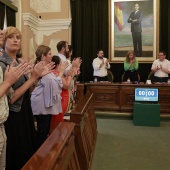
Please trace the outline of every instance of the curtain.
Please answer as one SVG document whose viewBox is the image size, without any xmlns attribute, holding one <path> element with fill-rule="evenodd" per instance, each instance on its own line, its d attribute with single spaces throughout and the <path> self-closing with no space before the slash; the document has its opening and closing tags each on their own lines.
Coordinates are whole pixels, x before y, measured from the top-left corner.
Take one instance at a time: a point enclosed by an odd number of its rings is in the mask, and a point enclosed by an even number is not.
<svg viewBox="0 0 170 170">
<path fill-rule="evenodd" d="M 160 37 L 160 50 L 162 50 L 166 51 L 167 55 L 166 55 L 168 60 L 170 60 L 170 9 L 169 11 L 170 7 L 170 1 L 168 0 L 161 0 L 160 3 L 160 33 L 159 31 Z"/>
<path fill-rule="evenodd" d="M 109 24 L 108 11 L 108 0 L 70 0 L 71 4 L 72 24 L 72 34 L 73 56 L 75 57 L 79 56 L 82 57 L 83 61 L 81 68 L 82 73 L 80 77 L 80 81 L 88 81 L 93 80 L 93 72 L 92 63 L 93 59 L 98 55 L 96 51 L 100 48 L 104 50 L 105 57 L 108 57 L 108 51 L 109 47 L 108 40 L 108 29 Z M 167 52 L 167 57 L 170 61 L 170 16 L 170 4 L 170 0 L 160 0 L 160 29 L 159 33 L 160 37 L 159 48 Z M 111 63 L 111 70 L 114 76 L 114 82 L 121 82 L 121 76 L 124 72 L 123 67 L 123 63 Z M 139 63 L 139 74 L 141 78 L 141 81 L 145 82 L 150 72 L 152 63 Z"/>
<path fill-rule="evenodd" d="M 15 11 L 7 6 L 6 7 L 6 12 L 7 22 L 7 26 L 14 26 L 15 28 L 16 24 L 16 11 Z"/>
<path fill-rule="evenodd" d="M 2 30 L 4 26 L 4 22 L 5 12 L 5 5 L 0 2 L 0 29 Z"/>
<path fill-rule="evenodd" d="M 86 81 L 93 80 L 93 73 L 92 62 L 94 58 L 96 58 L 98 49 L 103 49 L 106 57 L 108 57 L 108 1 L 94 0 L 71 0 L 71 4 L 72 24 L 72 36 L 73 56 L 76 57 L 81 57 L 83 61 L 81 68 L 81 72 L 84 74 L 80 74 L 80 81 L 84 80 Z"/>
</svg>

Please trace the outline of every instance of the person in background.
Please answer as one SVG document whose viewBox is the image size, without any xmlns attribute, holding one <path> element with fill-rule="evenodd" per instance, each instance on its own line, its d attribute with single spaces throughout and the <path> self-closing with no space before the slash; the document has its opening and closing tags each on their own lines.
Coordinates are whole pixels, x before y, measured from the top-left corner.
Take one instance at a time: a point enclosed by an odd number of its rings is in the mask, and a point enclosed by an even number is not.
<svg viewBox="0 0 170 170">
<path fill-rule="evenodd" d="M 68 43 L 65 41 L 61 41 L 59 42 L 58 42 L 56 47 L 57 47 L 58 52 L 57 56 L 60 57 L 61 61 L 61 63 L 66 63 L 64 64 L 68 65 L 68 66 L 65 71 L 62 78 L 63 86 L 61 94 L 62 100 L 61 99 L 62 105 L 62 113 L 56 116 L 57 115 L 52 115 L 50 126 L 50 132 L 52 132 L 56 126 L 57 126 L 59 122 L 63 122 L 64 120 L 64 114 L 67 112 L 69 104 L 70 96 L 69 90 L 68 90 L 70 87 L 72 82 L 72 78 L 73 78 L 76 72 L 76 71 L 80 66 L 82 61 L 79 57 L 73 60 L 72 62 L 73 63 L 69 65 L 69 61 L 68 63 L 66 56 L 69 50 L 68 47 Z"/>
<path fill-rule="evenodd" d="M 107 78 L 108 72 L 107 74 L 107 69 L 110 69 L 110 65 L 107 58 L 104 57 L 104 53 L 102 49 L 101 49 L 97 51 L 97 58 L 94 59 L 92 65 L 94 70 L 93 74 L 94 78 L 97 78 L 97 81 L 108 81 L 108 76 Z"/>
<path fill-rule="evenodd" d="M 38 63 L 33 69 L 29 64 L 27 67 L 28 71 L 27 72 L 31 71 L 31 77 L 29 78 L 25 75 L 21 76 L 16 83 L 12 84 L 12 92 L 8 95 L 9 115 L 7 120 L 5 123 L 5 129 L 7 137 L 6 163 L 6 170 L 17 170 L 21 169 L 24 164 L 26 163 L 36 150 L 36 138 L 33 118 L 30 101 L 29 94 L 29 89 L 33 84 L 41 75 L 44 69 L 43 63 Z M 4 73 L 5 73 L 6 68 L 16 59 L 16 66 L 19 65 L 19 61 L 16 56 L 17 56 L 17 52 L 21 49 L 21 32 L 15 27 L 8 27 L 4 31 L 4 41 L 3 46 L 4 52 L 0 60 L 0 65 Z"/>
<path fill-rule="evenodd" d="M 141 57 L 142 55 L 142 34 L 141 36 L 142 28 L 141 24 L 143 17 L 143 12 L 139 10 L 139 4 L 137 3 L 134 5 L 135 11 L 132 12 L 129 17 L 127 22 L 130 23 L 131 23 L 131 28 L 133 43 L 134 48 L 134 52 L 137 57 Z"/>
<path fill-rule="evenodd" d="M 71 110 L 73 106 L 74 98 L 73 94 L 74 96 L 74 79 L 73 77 L 72 82 L 68 90 L 69 90 L 69 95 L 70 97 L 68 107 L 67 112 Z M 72 46 L 70 45 L 68 45 L 68 49 L 70 50 L 66 53 L 66 58 L 69 66 L 71 67 L 72 63 L 71 65 L 71 58 L 73 50 Z"/>
<path fill-rule="evenodd" d="M 154 61 L 152 65 L 151 70 L 154 74 L 154 76 L 152 80 L 152 82 L 167 82 L 169 77 L 168 73 L 169 75 L 170 73 L 170 61 L 166 59 L 166 52 L 164 51 L 160 51 L 158 56 L 159 58 Z"/>
<path fill-rule="evenodd" d="M 72 110 L 74 106 L 75 101 L 76 89 L 76 83 L 78 76 L 80 73 L 80 68 L 78 68 L 74 76 L 70 87 L 69 88 L 70 96 L 70 100 L 68 108 L 68 112 Z M 71 45 L 68 45 L 68 48 L 69 50 L 66 55 L 67 61 L 70 67 L 71 66 L 72 66 L 71 60 L 72 52 L 73 54 L 73 49 Z"/>
<path fill-rule="evenodd" d="M 58 70 L 58 76 L 56 76 L 51 72 L 41 78 L 38 83 L 31 95 L 31 103 L 33 114 L 36 118 L 37 122 L 38 145 L 40 147 L 47 138 L 49 134 L 50 127 L 51 115 L 57 115 L 62 112 L 61 102 L 61 98 L 60 94 L 63 86 L 61 78 L 65 70 L 66 66 L 63 64 L 59 65 L 59 64 L 54 67 Z M 36 53 L 36 62 L 40 62 L 41 61 L 46 65 L 52 61 L 52 57 L 51 48 L 47 46 L 43 45 L 42 45 L 37 48 Z"/>
<path fill-rule="evenodd" d="M 74 58 L 72 62 L 67 60 L 66 56 L 69 52 L 68 43 L 67 41 L 61 41 L 57 43 L 57 48 L 58 52 L 57 56 L 59 56 L 61 60 L 62 63 L 64 63 L 68 64 L 68 67 L 67 67 L 63 77 L 64 78 L 66 79 L 70 79 L 70 77 L 68 78 L 67 73 L 68 70 L 72 69 L 74 70 L 74 74 L 73 76 L 75 75 L 78 69 L 79 69 L 82 62 L 81 58 L 80 57 Z M 63 117 L 66 112 L 68 108 L 69 102 L 70 97 L 68 89 L 69 89 L 71 85 L 72 84 L 68 85 L 69 84 L 68 82 L 66 86 L 65 84 L 62 90 L 61 97 L 62 95 L 63 113 L 62 115 L 61 113 L 61 121 L 63 121 Z"/>
<path fill-rule="evenodd" d="M 73 49 L 71 45 L 68 45 L 68 50 L 66 54 L 66 58 L 69 66 L 71 66 L 71 58 L 73 51 Z"/>
<path fill-rule="evenodd" d="M 71 67 L 71 65 L 69 65 L 67 59 L 66 60 L 66 55 L 68 52 L 69 51 L 68 46 L 68 42 L 66 41 L 59 41 L 56 46 L 56 47 L 58 51 L 57 57 L 58 56 L 59 56 L 61 60 L 61 63 L 64 63 L 69 66 L 66 69 L 64 73 L 64 76 L 65 78 L 70 80 L 70 84 L 67 85 L 70 85 L 65 88 L 63 88 L 61 93 L 62 101 L 61 99 L 62 105 L 62 113 L 60 113 L 60 114 L 56 116 L 52 116 L 51 122 L 50 125 L 50 131 L 51 133 L 58 124 L 58 122 L 63 122 L 64 120 L 64 115 L 66 112 L 68 108 L 69 100 L 69 96 L 70 98 L 68 88 L 70 87 L 72 79 L 72 77 L 67 77 L 67 72 Z"/>
<path fill-rule="evenodd" d="M 137 60 L 133 51 L 128 51 L 127 56 L 126 54 L 126 59 L 124 61 L 124 72 L 125 70 L 124 74 L 123 81 L 127 81 L 127 79 L 130 79 L 131 83 L 132 82 L 138 81 L 138 72 L 137 72 L 139 67 L 138 62 L 138 60 Z"/>
<path fill-rule="evenodd" d="M 69 51 L 68 46 L 68 42 L 66 41 L 61 41 L 59 42 L 58 42 L 56 46 L 58 51 L 57 57 L 58 56 L 59 56 L 61 60 L 62 63 L 66 63 L 68 66 L 66 69 L 65 73 L 63 74 L 66 75 L 67 75 L 67 70 L 69 70 L 71 66 L 70 64 L 69 66 L 66 56 Z"/>
<path fill-rule="evenodd" d="M 57 127 L 59 123 L 64 121 L 64 114 L 67 112 L 69 104 L 70 98 L 65 95 L 65 97 L 64 94 L 65 94 L 64 91 L 68 90 L 71 85 L 71 84 L 73 80 L 74 72 L 75 72 L 74 68 L 70 68 L 67 72 L 67 73 L 66 77 L 64 74 L 62 77 L 62 81 L 63 85 L 61 95 L 62 99 L 61 100 L 62 108 L 62 112 L 61 112 L 57 115 L 52 115 L 50 126 L 50 133 Z M 62 64 L 61 59 L 59 56 L 54 55 L 52 59 L 52 60 L 55 64 L 57 66 L 56 69 L 53 70 L 53 74 L 57 76 L 58 76 L 59 73 L 58 68 L 59 65 Z"/>
</svg>

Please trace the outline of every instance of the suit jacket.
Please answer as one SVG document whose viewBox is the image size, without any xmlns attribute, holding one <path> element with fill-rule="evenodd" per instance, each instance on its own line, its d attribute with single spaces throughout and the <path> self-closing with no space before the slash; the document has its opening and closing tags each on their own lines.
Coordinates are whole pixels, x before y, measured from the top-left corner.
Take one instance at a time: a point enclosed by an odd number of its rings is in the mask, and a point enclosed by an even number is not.
<svg viewBox="0 0 170 170">
<path fill-rule="evenodd" d="M 135 11 L 131 13 L 128 19 L 128 23 L 131 23 L 131 32 L 142 32 L 141 23 L 141 22 L 143 18 L 143 12 L 142 11 L 138 11 L 135 15 Z M 132 20 L 138 20 L 133 22 L 132 21 Z"/>
</svg>

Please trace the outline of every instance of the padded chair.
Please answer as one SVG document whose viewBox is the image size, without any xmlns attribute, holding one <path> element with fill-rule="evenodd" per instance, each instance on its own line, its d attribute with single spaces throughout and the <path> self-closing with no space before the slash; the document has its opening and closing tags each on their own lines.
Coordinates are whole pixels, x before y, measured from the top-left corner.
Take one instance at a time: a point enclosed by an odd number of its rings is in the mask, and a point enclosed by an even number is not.
<svg viewBox="0 0 170 170">
<path fill-rule="evenodd" d="M 109 70 L 107 70 L 108 76 L 108 80 L 109 82 L 113 82 L 114 78 L 113 73 Z"/>
<path fill-rule="evenodd" d="M 124 76 L 125 72 L 123 73 L 121 79 L 123 83 L 124 81 Z M 138 82 L 140 82 L 140 76 L 138 72 Z"/>
<path fill-rule="evenodd" d="M 151 82 L 154 76 L 154 73 L 151 71 L 148 76 L 147 79 L 147 80 L 151 80 Z"/>
<path fill-rule="evenodd" d="M 147 80 L 151 80 L 151 81 L 153 84 L 154 72 L 150 71 L 149 76 L 148 74 Z M 170 76 L 169 77 L 170 79 Z"/>
<path fill-rule="evenodd" d="M 121 79 L 123 83 L 124 81 L 124 76 L 125 72 L 123 73 Z"/>
</svg>

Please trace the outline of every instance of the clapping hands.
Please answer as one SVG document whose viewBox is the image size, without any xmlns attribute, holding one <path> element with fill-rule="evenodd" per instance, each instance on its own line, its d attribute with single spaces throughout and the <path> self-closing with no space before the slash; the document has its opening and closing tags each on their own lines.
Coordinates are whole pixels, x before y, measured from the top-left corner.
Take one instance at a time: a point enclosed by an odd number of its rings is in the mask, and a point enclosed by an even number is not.
<svg viewBox="0 0 170 170">
<path fill-rule="evenodd" d="M 44 69 L 41 75 L 41 77 L 45 76 L 46 75 L 52 71 L 55 67 L 55 63 L 54 62 L 50 62 L 50 63 L 44 66 Z"/>
<path fill-rule="evenodd" d="M 58 74 L 61 78 L 65 70 L 68 66 L 68 63 L 66 62 L 62 63 L 60 63 L 58 67 L 58 72 L 59 72 Z"/>
<path fill-rule="evenodd" d="M 41 77 L 42 74 L 44 70 L 44 65 L 42 61 L 40 61 L 40 62 L 36 64 L 31 73 L 31 77 L 37 79 L 40 77 Z"/>
<path fill-rule="evenodd" d="M 72 67 L 76 69 L 78 69 L 80 66 L 82 62 L 82 59 L 79 57 L 75 58 L 74 58 L 72 62 Z"/>
<path fill-rule="evenodd" d="M 13 61 L 10 66 L 8 65 L 5 71 L 4 78 L 5 81 L 11 85 L 18 81 L 18 79 L 26 73 L 28 68 L 28 63 L 26 62 L 20 63 L 17 67 L 16 64 L 17 64 L 16 60 L 13 60 Z"/>
</svg>

